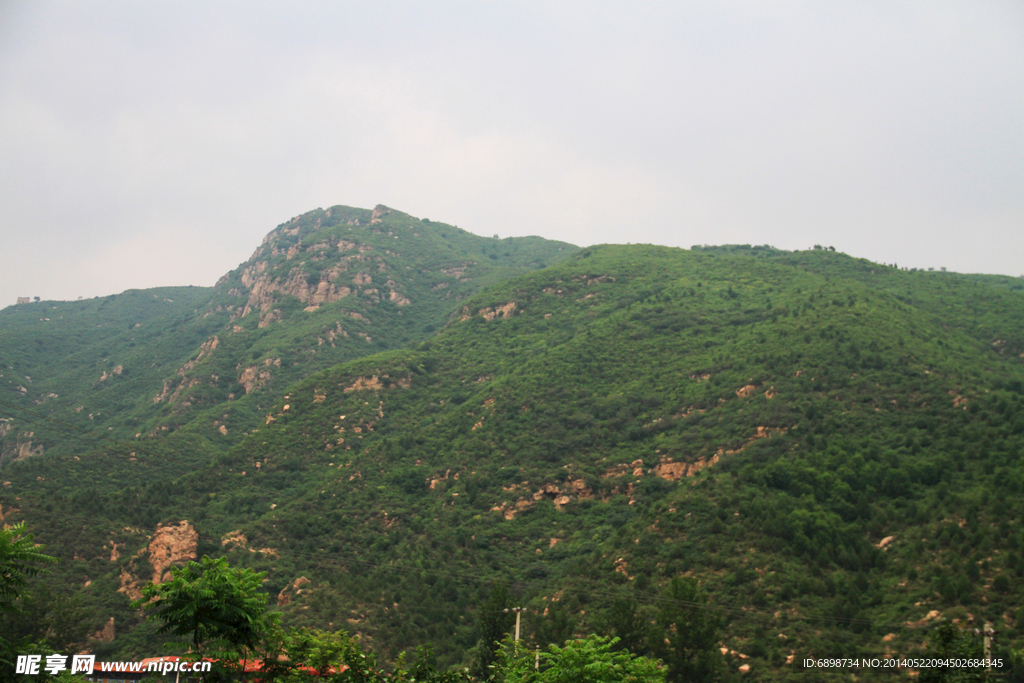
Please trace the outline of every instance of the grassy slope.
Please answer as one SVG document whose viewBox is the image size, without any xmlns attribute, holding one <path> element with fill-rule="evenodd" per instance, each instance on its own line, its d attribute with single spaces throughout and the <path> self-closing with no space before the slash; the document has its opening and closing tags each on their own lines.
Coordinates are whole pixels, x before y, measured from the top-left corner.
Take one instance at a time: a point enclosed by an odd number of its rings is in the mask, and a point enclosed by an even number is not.
<svg viewBox="0 0 1024 683">
<path fill-rule="evenodd" d="M 362 630 L 387 655 L 430 639 L 448 662 L 463 660 L 475 639 L 472 612 L 492 579 L 508 578 L 529 607 L 565 614 L 577 630 L 601 629 L 613 598 L 631 597 L 651 616 L 666 578 L 684 572 L 700 577 L 724 620 L 724 645 L 751 656 L 754 677 L 800 676 L 784 663 L 788 655 L 908 652 L 920 645 L 923 631 L 906 625 L 935 608 L 957 618 L 991 619 L 1015 643 L 1022 601 L 1011 580 L 1024 572 L 1020 531 L 1024 410 L 1021 342 L 1024 300 L 1019 291 L 949 274 L 909 273 L 826 252 L 718 249 L 695 252 L 639 246 L 588 248 L 561 265 L 498 284 L 467 302 L 444 331 L 424 343 L 335 366 L 298 383 L 268 413 L 272 419 L 208 468 L 167 485 L 121 489 L 101 482 L 91 462 L 61 461 L 67 476 L 94 481 L 92 532 L 187 518 L 201 531 L 201 551 L 220 552 L 222 535 L 241 529 L 252 548 L 275 548 L 276 555 L 234 549 L 231 561 L 267 570 L 272 596 L 303 575 L 313 583 L 283 609 L 291 622 Z M 45 479 L 53 463 L 32 459 L 8 471 L 28 518 L 46 519 L 45 500 L 70 500 L 59 484 Z M 75 571 L 110 578 L 119 564 L 54 529 L 49 539 L 86 557 Z M 716 464 L 678 482 L 660 478 L 668 463 L 708 463 Z M 97 601 L 129 624 L 133 619 L 107 597 Z M 161 466 L 155 456 L 125 468 Z M 526 620 L 530 631 L 547 622 L 535 614 Z"/>
</svg>

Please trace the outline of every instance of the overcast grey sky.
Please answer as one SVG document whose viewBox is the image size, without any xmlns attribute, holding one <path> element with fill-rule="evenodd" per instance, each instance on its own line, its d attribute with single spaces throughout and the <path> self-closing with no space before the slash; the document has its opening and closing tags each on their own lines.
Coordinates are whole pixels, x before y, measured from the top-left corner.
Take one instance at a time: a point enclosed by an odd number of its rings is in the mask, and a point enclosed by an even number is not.
<svg viewBox="0 0 1024 683">
<path fill-rule="evenodd" d="M 298 213 L 339 203 L 369 208 L 379 203 L 486 235 L 540 235 L 581 245 L 605 242 L 648 242 L 671 245 L 753 243 L 799 250 L 821 242 L 853 255 L 907 266 L 1020 275 L 1024 272 L 1024 2 L 1007 1 L 843 2 L 450 2 L 63 2 L 0 0 L 0 307 L 20 296 L 71 299 L 158 285 L 207 285 L 248 257 L 267 231 Z"/>
</svg>

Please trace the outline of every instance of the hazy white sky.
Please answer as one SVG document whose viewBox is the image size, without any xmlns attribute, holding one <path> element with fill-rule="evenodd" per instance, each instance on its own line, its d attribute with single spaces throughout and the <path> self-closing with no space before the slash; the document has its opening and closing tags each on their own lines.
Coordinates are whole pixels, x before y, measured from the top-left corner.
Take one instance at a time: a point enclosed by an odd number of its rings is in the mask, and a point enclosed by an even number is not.
<svg viewBox="0 0 1024 683">
<path fill-rule="evenodd" d="M 74 299 L 157 285 L 209 284 L 248 257 L 267 231 L 298 213 L 339 203 L 369 208 L 380 203 L 487 235 L 540 235 L 581 245 L 604 242 L 648 242 L 672 245 L 752 243 L 799 250 L 819 243 L 877 261 L 973 272 L 1024 273 L 1024 2 L 1007 1 L 841 2 L 482 2 L 63 2 L 0 0 L 0 307 L 21 296 Z"/>
</svg>

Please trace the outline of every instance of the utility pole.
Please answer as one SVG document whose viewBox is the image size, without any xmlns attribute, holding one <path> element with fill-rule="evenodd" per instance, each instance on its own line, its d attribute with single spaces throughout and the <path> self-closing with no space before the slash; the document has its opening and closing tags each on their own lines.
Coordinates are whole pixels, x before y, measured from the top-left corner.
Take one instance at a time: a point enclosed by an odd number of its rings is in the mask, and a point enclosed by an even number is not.
<svg viewBox="0 0 1024 683">
<path fill-rule="evenodd" d="M 984 625 L 984 655 L 986 662 L 986 671 L 991 671 L 991 667 L 990 663 L 991 657 L 991 638 L 994 634 L 994 631 L 990 623 L 986 622 Z"/>
<path fill-rule="evenodd" d="M 526 609 L 523 607 L 504 608 L 504 612 L 512 611 L 516 613 L 516 617 L 515 634 L 514 641 L 517 647 L 520 637 L 520 633 L 521 613 Z"/>
</svg>

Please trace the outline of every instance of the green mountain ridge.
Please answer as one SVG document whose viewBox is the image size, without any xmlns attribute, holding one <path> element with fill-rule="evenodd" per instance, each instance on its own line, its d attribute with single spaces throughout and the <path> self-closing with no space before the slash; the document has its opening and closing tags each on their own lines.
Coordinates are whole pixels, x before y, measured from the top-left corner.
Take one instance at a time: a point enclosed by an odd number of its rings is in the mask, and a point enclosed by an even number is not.
<svg viewBox="0 0 1024 683">
<path fill-rule="evenodd" d="M 281 390 L 309 373 L 349 359 L 421 340 L 441 326 L 460 300 L 494 282 L 566 258 L 576 247 L 533 237 L 498 240 L 480 237 L 445 224 L 422 220 L 383 206 L 368 210 L 337 206 L 297 216 L 269 233 L 250 259 L 223 277 L 214 288 L 179 288 L 131 291 L 97 300 L 24 304 L 0 310 L 0 384 L 0 397 L 25 407 L 38 406 L 81 429 L 104 431 L 123 439 L 152 437 L 188 427 L 217 450 L 255 425 L 262 409 L 260 395 Z M 66 453 L 74 445 L 20 425 L 10 417 L 6 434 L 0 432 L 0 453 L 7 461 L 55 448 Z"/>
<path fill-rule="evenodd" d="M 401 260 L 346 260 L 349 294 L 339 298 L 338 261 L 318 273 L 294 272 L 296 259 L 344 239 L 351 220 L 368 221 L 376 239 L 406 239 L 420 224 L 380 209 L 332 211 L 329 241 L 319 212 L 279 227 L 248 263 L 228 275 L 196 316 L 245 328 L 226 339 L 296 326 L 292 357 L 258 344 L 235 348 L 221 340 L 167 387 L 168 395 L 132 455 L 111 447 L 22 459 L 1 471 L 0 512 L 29 520 L 41 540 L 68 560 L 55 570 L 102 622 L 114 617 L 119 635 L 105 651 L 143 654 L 156 627 L 128 609 L 125 593 L 191 553 L 228 556 L 232 563 L 268 572 L 266 587 L 288 623 L 357 631 L 386 659 L 432 641 L 444 666 L 469 662 L 476 647 L 480 612 L 494 583 L 508 581 L 526 613 L 526 637 L 539 645 L 575 632 L 613 632 L 618 604 L 633 604 L 644 623 L 652 624 L 664 584 L 675 575 L 698 577 L 720 619 L 724 666 L 755 680 L 808 678 L 793 662 L 805 657 L 919 653 L 934 612 L 965 624 L 996 623 L 1003 650 L 1024 643 L 1024 537 L 1018 528 L 1024 506 L 1024 295 L 1014 279 L 901 270 L 826 251 L 786 252 L 765 247 L 680 248 L 596 245 L 540 270 L 539 256 L 524 254 L 515 278 L 494 270 L 483 288 L 447 297 L 413 316 L 419 294 L 459 286 L 461 257 L 418 268 L 419 280 L 392 277 Z M 390 348 L 337 360 L 304 353 L 337 322 L 355 339 L 345 312 L 400 317 Z M 236 377 L 250 366 L 281 368 L 241 417 L 223 407 L 234 385 L 202 383 L 230 362 Z M 184 447 L 202 454 L 177 468 Z M 887 672 L 860 671 L 865 680 L 882 680 Z M 849 675 L 818 670 L 821 681 Z M 220 425 L 233 437 L 218 442 Z"/>
</svg>

